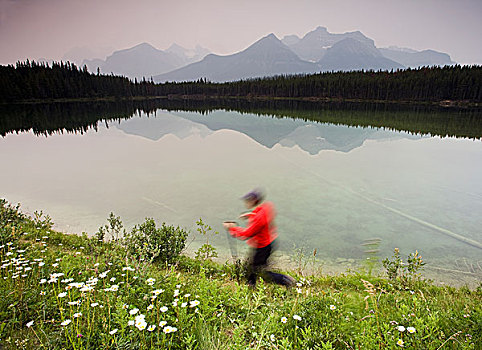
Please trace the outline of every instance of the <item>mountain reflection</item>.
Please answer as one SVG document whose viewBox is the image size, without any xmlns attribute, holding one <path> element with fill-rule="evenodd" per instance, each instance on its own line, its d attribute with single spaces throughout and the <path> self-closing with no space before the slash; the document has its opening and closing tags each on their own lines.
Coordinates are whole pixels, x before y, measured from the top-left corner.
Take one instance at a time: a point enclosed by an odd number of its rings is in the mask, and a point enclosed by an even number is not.
<svg viewBox="0 0 482 350">
<path fill-rule="evenodd" d="M 392 137 L 416 137 L 412 135 L 435 135 L 443 137 L 447 136 L 477 139 L 482 138 L 482 113 L 480 109 L 444 109 L 440 107 L 354 103 L 325 103 L 305 101 L 249 100 L 180 100 L 158 99 L 157 100 L 80 102 L 41 104 L 17 104 L 0 106 L 0 135 L 5 136 L 11 133 L 19 133 L 31 131 L 35 134 L 48 136 L 57 133 L 83 133 L 89 130 L 97 130 L 99 123 L 111 124 L 130 119 L 119 126 L 123 131 L 154 139 L 170 133 L 182 138 L 197 132 L 202 136 L 221 129 L 231 129 L 245 134 L 265 146 L 270 148 L 279 143 L 286 146 L 297 145 L 311 154 L 315 154 L 324 149 L 332 149 L 348 151 L 361 145 L 364 140 Z M 140 121 L 131 118 L 136 115 L 154 115 L 158 109 L 166 110 L 178 117 L 144 118 Z M 336 125 L 354 126 L 362 128 L 340 128 Z M 389 131 L 403 132 L 405 134 L 393 133 Z M 256 115 L 265 117 L 258 119 Z M 240 113 L 225 113 L 233 111 Z"/>
</svg>

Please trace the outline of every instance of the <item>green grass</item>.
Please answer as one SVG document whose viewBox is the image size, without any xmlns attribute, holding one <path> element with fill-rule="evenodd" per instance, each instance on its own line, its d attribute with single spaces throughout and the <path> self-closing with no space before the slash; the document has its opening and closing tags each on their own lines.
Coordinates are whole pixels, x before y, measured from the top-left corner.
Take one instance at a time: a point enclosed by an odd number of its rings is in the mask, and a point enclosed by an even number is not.
<svg viewBox="0 0 482 350">
<path fill-rule="evenodd" d="M 182 256 L 176 264 L 167 266 L 135 260 L 119 245 L 112 243 L 101 243 L 86 236 L 67 235 L 51 230 L 49 222 L 16 215 L 0 215 L 0 261 L 0 349 L 148 349 L 152 348 L 169 349 L 397 349 L 402 347 L 410 349 L 482 349 L 482 289 L 439 287 L 421 280 L 391 281 L 383 277 L 356 273 L 334 276 L 301 276 L 291 273 L 300 285 L 289 289 L 261 281 L 254 290 L 247 287 L 239 268 L 231 264 L 218 264 L 208 261 L 201 261 Z"/>
</svg>

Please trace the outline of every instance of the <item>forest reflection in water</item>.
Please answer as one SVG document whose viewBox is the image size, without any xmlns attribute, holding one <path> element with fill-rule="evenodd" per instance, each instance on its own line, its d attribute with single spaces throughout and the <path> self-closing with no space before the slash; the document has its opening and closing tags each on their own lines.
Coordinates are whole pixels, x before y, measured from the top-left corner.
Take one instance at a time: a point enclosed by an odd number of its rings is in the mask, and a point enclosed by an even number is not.
<svg viewBox="0 0 482 350">
<path fill-rule="evenodd" d="M 0 173 L 0 195 L 34 210 L 43 210 L 52 215 L 61 228 L 71 232 L 95 232 L 111 210 L 122 216 L 128 226 L 139 222 L 147 216 L 171 223 L 190 226 L 201 216 L 216 228 L 222 220 L 236 216 L 242 208 L 237 198 L 252 185 L 269 183 L 269 198 L 275 202 L 281 214 L 278 223 L 282 237 L 282 249 L 287 252 L 302 244 L 306 252 L 318 247 L 318 257 L 326 262 L 347 264 L 364 259 L 361 246 L 366 238 L 381 237 L 380 254 L 387 257 L 396 245 L 405 253 L 420 249 L 430 264 L 446 270 L 457 270 L 472 278 L 480 278 L 482 271 L 476 271 L 481 249 L 445 234 L 445 230 L 477 243 L 482 241 L 480 234 L 482 202 L 482 148 L 479 139 L 482 135 L 482 118 L 479 110 L 460 110 L 426 107 L 362 104 L 328 104 L 294 101 L 202 100 L 147 100 L 113 102 L 12 105 L 0 107 L 0 162 L 11 165 Z M 227 243 L 218 237 L 216 244 Z"/>
<path fill-rule="evenodd" d="M 90 129 L 96 129 L 100 121 L 107 125 L 111 122 L 127 119 L 142 112 L 150 115 L 160 109 L 170 111 L 191 111 L 207 114 L 216 110 L 234 111 L 259 115 L 268 115 L 277 118 L 287 118 L 339 125 L 384 128 L 388 130 L 404 131 L 413 134 L 478 139 L 482 138 L 482 109 L 462 109 L 417 105 L 405 105 L 362 103 L 327 103 L 291 100 L 210 99 L 205 100 L 169 99 L 156 99 L 152 100 L 134 100 L 22 104 L 0 105 L 0 135 L 4 136 L 10 133 L 18 133 L 31 130 L 37 135 L 49 135 L 55 133 L 82 133 Z"/>
</svg>

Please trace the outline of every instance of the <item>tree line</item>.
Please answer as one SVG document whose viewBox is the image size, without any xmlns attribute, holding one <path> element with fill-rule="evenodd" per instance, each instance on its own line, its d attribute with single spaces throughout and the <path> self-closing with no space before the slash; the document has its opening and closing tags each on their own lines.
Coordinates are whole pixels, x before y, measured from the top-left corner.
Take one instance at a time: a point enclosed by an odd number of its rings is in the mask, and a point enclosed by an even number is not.
<svg viewBox="0 0 482 350">
<path fill-rule="evenodd" d="M 384 71 L 327 72 L 315 74 L 289 75 L 250 79 L 223 83 L 213 83 L 204 79 L 188 82 L 169 82 L 156 84 L 151 80 L 132 81 L 125 77 L 89 72 L 86 67 L 80 68 L 74 64 L 61 62 L 51 64 L 28 61 L 0 67 L 0 102 L 14 102 L 18 101 L 52 99 L 105 98 L 109 97 L 122 98 L 162 96 L 184 96 L 193 98 L 206 97 L 244 97 L 339 99 L 353 100 L 436 102 L 445 100 L 458 101 L 465 101 L 477 103 L 482 101 L 482 66 L 467 66 L 423 67 L 415 69 Z"/>
</svg>

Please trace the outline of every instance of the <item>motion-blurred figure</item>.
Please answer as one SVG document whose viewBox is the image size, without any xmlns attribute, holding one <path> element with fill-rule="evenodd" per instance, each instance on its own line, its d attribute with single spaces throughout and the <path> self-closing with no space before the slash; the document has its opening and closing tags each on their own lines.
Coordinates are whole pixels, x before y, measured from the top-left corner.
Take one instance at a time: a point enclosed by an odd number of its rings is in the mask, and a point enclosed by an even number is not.
<svg viewBox="0 0 482 350">
<path fill-rule="evenodd" d="M 250 271 L 248 278 L 248 284 L 254 288 L 258 276 L 264 269 L 264 274 L 271 280 L 276 283 L 281 285 L 290 286 L 294 284 L 294 280 L 289 276 L 265 270 L 265 268 L 268 264 L 268 260 L 275 247 L 277 235 L 274 220 L 276 214 L 273 204 L 269 202 L 263 202 L 264 198 L 263 194 L 261 190 L 255 189 L 242 197 L 246 206 L 251 212 L 241 215 L 240 218 L 248 219 L 248 226 L 245 228 L 238 226 L 232 222 L 224 222 L 223 224 L 232 236 L 242 240 L 246 240 L 248 245 L 252 247 L 252 251 L 249 263 Z"/>
</svg>

